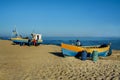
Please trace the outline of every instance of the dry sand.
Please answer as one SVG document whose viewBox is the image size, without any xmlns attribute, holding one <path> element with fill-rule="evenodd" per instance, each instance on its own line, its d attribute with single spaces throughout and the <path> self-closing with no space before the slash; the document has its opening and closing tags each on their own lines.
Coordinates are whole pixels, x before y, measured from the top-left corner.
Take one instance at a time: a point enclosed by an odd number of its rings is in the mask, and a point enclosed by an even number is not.
<svg viewBox="0 0 120 80">
<path fill-rule="evenodd" d="M 100 57 L 98 61 L 95 63 L 91 60 L 82 61 L 79 59 L 72 57 L 65 57 L 65 58 L 62 56 L 61 49 L 59 46 L 53 45 L 41 45 L 36 47 L 34 46 L 29 47 L 27 46 L 12 45 L 12 42 L 10 41 L 4 40 L 0 40 L 0 80 L 120 80 L 120 51 L 118 50 L 113 50 L 113 54 L 111 56 L 104 58 Z"/>
</svg>

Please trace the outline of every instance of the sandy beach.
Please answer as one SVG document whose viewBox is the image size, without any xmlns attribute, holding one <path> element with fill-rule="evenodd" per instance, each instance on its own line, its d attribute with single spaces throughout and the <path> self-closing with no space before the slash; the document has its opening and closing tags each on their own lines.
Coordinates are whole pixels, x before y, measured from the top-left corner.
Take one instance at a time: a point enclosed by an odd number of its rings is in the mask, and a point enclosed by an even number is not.
<svg viewBox="0 0 120 80">
<path fill-rule="evenodd" d="M 99 60 L 95 63 L 91 60 L 82 61 L 79 59 L 72 57 L 63 57 L 61 52 L 61 48 L 60 46 L 52 45 L 42 45 L 35 47 L 37 46 L 26 46 L 12 45 L 12 42 L 7 40 L 0 40 L 0 80 L 120 80 L 120 50 L 113 50 L 113 54 L 110 56 L 105 58 L 101 57 L 99 57 Z"/>
</svg>

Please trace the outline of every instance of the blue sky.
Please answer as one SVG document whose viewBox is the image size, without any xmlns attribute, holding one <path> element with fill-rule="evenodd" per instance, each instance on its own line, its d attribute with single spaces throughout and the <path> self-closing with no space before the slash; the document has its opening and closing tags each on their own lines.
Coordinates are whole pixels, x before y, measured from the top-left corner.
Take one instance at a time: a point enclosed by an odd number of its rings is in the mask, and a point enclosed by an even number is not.
<svg viewBox="0 0 120 80">
<path fill-rule="evenodd" d="M 31 33 L 32 32 L 40 33 L 44 36 L 71 36 L 92 37 L 90 36 L 95 37 L 120 37 L 120 0 L 0 0 L 0 36 L 7 35 L 11 35 L 12 31 L 15 27 L 16 24 L 17 31 L 21 34 L 27 35 Z"/>
</svg>

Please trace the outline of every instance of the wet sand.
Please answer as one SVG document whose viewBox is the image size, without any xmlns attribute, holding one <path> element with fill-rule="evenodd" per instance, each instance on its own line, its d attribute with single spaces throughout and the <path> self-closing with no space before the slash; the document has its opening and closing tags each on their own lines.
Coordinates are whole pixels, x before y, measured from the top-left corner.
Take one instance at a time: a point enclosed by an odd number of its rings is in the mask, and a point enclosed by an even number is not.
<svg viewBox="0 0 120 80">
<path fill-rule="evenodd" d="M 110 56 L 105 58 L 101 57 L 99 57 L 99 60 L 95 63 L 91 60 L 82 61 L 79 59 L 72 57 L 63 57 L 62 52 L 61 54 L 61 49 L 59 46 L 53 45 L 42 45 L 35 47 L 37 46 L 26 46 L 12 45 L 12 42 L 10 41 L 4 40 L 0 40 L 0 80 L 120 80 L 120 50 L 113 50 L 113 54 Z"/>
</svg>

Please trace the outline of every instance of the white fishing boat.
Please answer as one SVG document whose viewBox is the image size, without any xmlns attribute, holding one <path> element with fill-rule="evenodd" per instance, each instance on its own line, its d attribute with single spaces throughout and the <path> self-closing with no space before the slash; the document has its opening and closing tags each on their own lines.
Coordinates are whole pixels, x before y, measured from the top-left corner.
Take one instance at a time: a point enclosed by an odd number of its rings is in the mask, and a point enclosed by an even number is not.
<svg viewBox="0 0 120 80">
<path fill-rule="evenodd" d="M 38 45 L 42 43 L 43 42 L 42 37 L 42 35 L 40 34 L 32 33 L 31 36 L 32 38 L 27 37 L 23 38 L 22 36 L 18 35 L 18 34 L 16 30 L 17 29 L 13 30 L 13 34 L 14 33 L 16 37 L 10 39 L 14 42 L 12 43 L 23 45 L 23 44 L 30 45 Z"/>
</svg>

